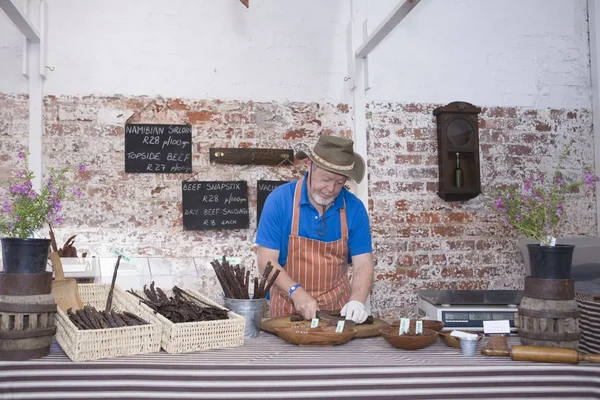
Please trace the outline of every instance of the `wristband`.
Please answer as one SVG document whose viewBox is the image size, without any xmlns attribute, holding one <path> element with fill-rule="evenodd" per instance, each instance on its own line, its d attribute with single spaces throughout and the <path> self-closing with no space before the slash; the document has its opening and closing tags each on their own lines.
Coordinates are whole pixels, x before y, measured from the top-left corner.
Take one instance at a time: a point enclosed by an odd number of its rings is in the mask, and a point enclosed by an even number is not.
<svg viewBox="0 0 600 400">
<path fill-rule="evenodd" d="M 293 285 L 292 285 L 288 292 L 288 296 L 290 299 L 292 295 L 298 288 L 303 287 L 298 283 Z"/>
</svg>

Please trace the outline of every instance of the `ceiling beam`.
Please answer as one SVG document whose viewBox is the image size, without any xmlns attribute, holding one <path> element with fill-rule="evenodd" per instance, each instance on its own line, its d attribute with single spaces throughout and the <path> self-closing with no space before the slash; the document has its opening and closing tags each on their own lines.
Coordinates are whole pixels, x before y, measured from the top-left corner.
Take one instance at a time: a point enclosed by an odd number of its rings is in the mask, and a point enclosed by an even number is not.
<svg viewBox="0 0 600 400">
<path fill-rule="evenodd" d="M 361 58 L 365 58 L 380 42 L 384 40 L 387 36 L 410 12 L 413 8 L 419 4 L 421 0 L 409 0 L 401 1 L 392 11 L 374 30 L 367 38 L 362 45 L 359 46 L 356 52 L 356 57 Z"/>
<path fill-rule="evenodd" d="M 30 42 L 35 43 L 40 42 L 40 36 L 38 31 L 25 14 L 23 14 L 13 2 L 12 0 L 0 0 L 0 7 L 17 27 L 20 31 Z"/>
</svg>

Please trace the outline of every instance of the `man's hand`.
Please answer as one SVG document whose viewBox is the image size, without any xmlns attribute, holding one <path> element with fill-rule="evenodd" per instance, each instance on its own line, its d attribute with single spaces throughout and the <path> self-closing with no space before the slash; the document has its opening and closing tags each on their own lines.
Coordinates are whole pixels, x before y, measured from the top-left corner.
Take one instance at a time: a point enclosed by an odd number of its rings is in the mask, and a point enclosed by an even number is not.
<svg viewBox="0 0 600 400">
<path fill-rule="evenodd" d="M 368 318 L 368 313 L 366 309 L 364 304 L 358 301 L 350 301 L 343 307 L 340 313 L 341 316 L 345 316 L 347 320 L 351 320 L 358 324 L 362 323 Z"/>
<path fill-rule="evenodd" d="M 318 309 L 318 304 L 316 299 L 311 296 L 308 292 L 301 287 L 294 291 L 291 297 L 295 308 L 297 312 L 301 315 L 307 320 L 311 320 L 316 317 L 316 313 Z"/>
</svg>

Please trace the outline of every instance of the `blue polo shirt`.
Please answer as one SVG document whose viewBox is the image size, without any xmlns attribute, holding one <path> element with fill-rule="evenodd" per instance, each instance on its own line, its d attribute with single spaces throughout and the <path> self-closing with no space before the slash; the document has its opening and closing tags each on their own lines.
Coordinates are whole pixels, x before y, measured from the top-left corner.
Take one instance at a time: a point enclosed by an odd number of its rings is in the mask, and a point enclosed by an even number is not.
<svg viewBox="0 0 600 400">
<path fill-rule="evenodd" d="M 299 229 L 299 236 L 326 242 L 332 242 L 341 239 L 340 209 L 346 206 L 348 233 L 349 263 L 352 256 L 372 252 L 372 242 L 368 214 L 362 202 L 344 187 L 333 203 L 321 217 L 317 210 L 309 201 L 305 176 L 301 191 Z M 291 230 L 293 211 L 293 201 L 296 181 L 278 186 L 267 198 L 261 216 L 257 231 L 256 244 L 268 248 L 280 251 L 278 260 L 281 267 L 286 264 L 288 252 L 288 241 Z M 326 229 L 324 236 L 319 236 L 318 230 L 320 225 L 323 232 L 322 219 L 325 218 Z"/>
</svg>

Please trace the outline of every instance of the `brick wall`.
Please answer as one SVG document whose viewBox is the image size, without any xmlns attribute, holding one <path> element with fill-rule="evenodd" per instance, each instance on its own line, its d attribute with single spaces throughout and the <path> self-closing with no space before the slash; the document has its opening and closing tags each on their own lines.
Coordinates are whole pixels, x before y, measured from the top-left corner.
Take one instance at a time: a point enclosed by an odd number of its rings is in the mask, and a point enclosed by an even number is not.
<svg viewBox="0 0 600 400">
<path fill-rule="evenodd" d="M 208 152 L 210 147 L 242 147 L 291 148 L 302 140 L 312 144 L 321 132 L 352 136 L 351 112 L 346 104 L 268 103 L 174 99 L 157 99 L 154 105 L 149 98 L 48 96 L 45 100 L 44 164 L 55 168 L 85 160 L 89 166 L 85 177 L 86 195 L 82 200 L 65 204 L 65 223 L 55 231 L 61 239 L 77 233 L 77 247 L 97 256 L 110 256 L 110 248 L 115 247 L 133 256 L 158 257 L 196 257 L 200 284 L 190 279 L 183 282 L 216 297 L 220 290 L 207 263 L 216 256 L 239 257 L 249 266 L 255 258 L 256 190 L 254 182 L 259 179 L 290 180 L 301 176 L 301 168 L 291 166 L 270 167 L 262 166 L 210 165 Z M 374 312 L 383 317 L 392 318 L 412 313 L 418 289 L 453 289 L 519 288 L 524 274 L 522 259 L 516 248 L 516 233 L 503 226 L 484 206 L 484 194 L 468 202 L 445 202 L 437 196 L 437 146 L 433 104 L 370 103 L 369 108 L 369 207 L 372 221 L 376 274 L 372 300 Z M 250 230 L 183 231 L 181 216 L 181 180 L 190 178 L 190 174 L 124 174 L 124 123 L 129 117 L 134 122 L 190 122 L 193 127 L 193 167 L 196 180 L 245 180 L 249 182 L 250 212 Z M 591 113 L 587 110 L 565 110 L 506 108 L 484 108 L 480 120 L 480 139 L 483 191 L 492 185 L 519 182 L 525 175 L 543 168 L 551 169 L 568 136 L 578 138 L 567 166 L 567 172 L 577 172 L 584 163 L 593 163 Z M 14 164 L 16 153 L 27 146 L 27 100 L 25 96 L 0 96 L 0 173 L 5 174 Z M 562 233 L 566 235 L 588 235 L 596 233 L 595 199 L 574 193 L 568 207 L 569 218 Z M 177 271 L 177 263 L 173 261 L 171 273 Z"/>
<path fill-rule="evenodd" d="M 390 318 L 408 314 L 413 311 L 417 291 L 421 289 L 521 289 L 524 273 L 523 259 L 516 245 L 518 237 L 515 231 L 504 226 L 485 206 L 486 195 L 492 186 L 522 182 L 524 178 L 540 171 L 552 172 L 559 155 L 571 136 L 577 140 L 565 165 L 565 172 L 574 176 L 586 165 L 593 165 L 594 156 L 591 114 L 589 110 L 566 110 L 484 107 L 480 116 L 481 177 L 483 194 L 467 202 L 445 202 L 436 195 L 438 184 L 436 123 L 431 111 L 440 105 L 425 104 L 371 103 L 369 107 L 369 168 L 370 204 L 376 261 L 376 277 L 373 293 L 373 304 L 382 316 Z M 568 218 L 561 231 L 562 235 L 596 235 L 595 199 L 575 192 L 568 201 Z"/>
</svg>

